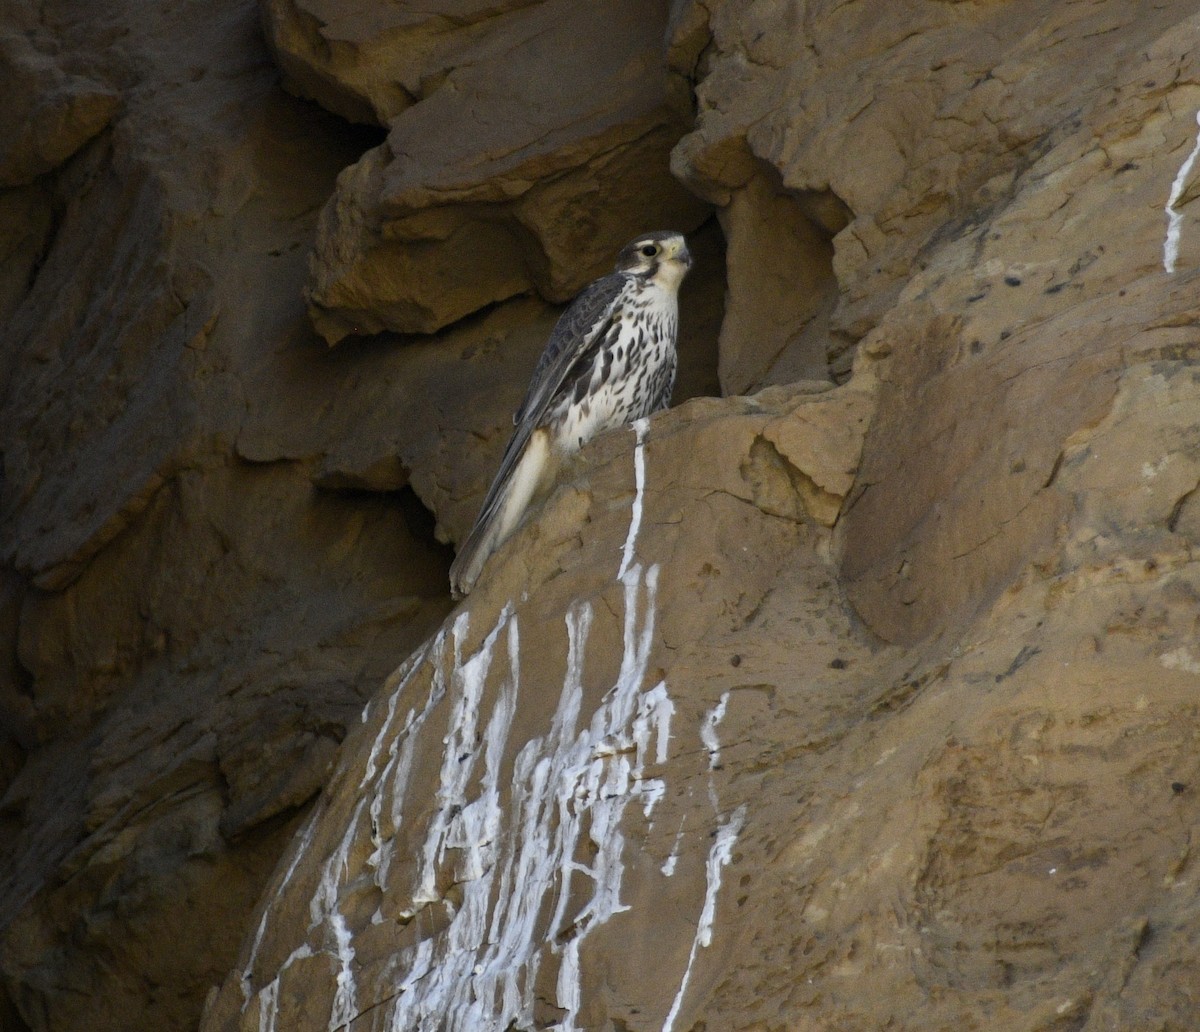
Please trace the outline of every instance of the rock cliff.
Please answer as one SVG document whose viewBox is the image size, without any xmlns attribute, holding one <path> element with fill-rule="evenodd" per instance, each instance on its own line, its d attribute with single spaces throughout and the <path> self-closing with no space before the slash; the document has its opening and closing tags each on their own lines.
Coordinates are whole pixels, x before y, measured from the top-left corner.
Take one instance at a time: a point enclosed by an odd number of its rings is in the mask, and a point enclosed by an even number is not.
<svg viewBox="0 0 1200 1032">
<path fill-rule="evenodd" d="M 0 134 L 1 518 L 0 1026 L 9 1030 L 645 1029 L 1186 1030 L 1200 1006 L 1200 893 L 1191 843 L 1200 814 L 1200 581 L 1198 269 L 1200 21 L 1186 2 L 1008 4 L 506 0 L 360 4 L 297 0 L 47 2 L 0 7 L 0 57 L 10 89 Z M 685 229 L 699 258 L 682 296 L 681 381 L 673 410 L 593 442 L 455 610 L 445 572 L 493 472 L 525 383 L 560 306 L 640 230 Z"/>
</svg>

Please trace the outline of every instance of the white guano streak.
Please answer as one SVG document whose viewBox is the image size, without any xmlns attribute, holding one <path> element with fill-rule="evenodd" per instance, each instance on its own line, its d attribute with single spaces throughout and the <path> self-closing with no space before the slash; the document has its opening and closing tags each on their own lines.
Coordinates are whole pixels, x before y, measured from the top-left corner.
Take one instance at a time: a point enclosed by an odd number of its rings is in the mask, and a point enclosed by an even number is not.
<svg viewBox="0 0 1200 1032">
<path fill-rule="evenodd" d="M 634 558 L 634 552 L 642 518 L 645 475 L 644 443 L 649 419 L 644 417 L 637 420 L 632 424 L 636 439 L 634 455 L 635 493 L 632 503 L 630 523 L 625 543 L 623 547 L 622 561 L 617 576 L 618 580 L 623 580 L 629 570 Z"/>
<path fill-rule="evenodd" d="M 1183 217 L 1176 207 L 1183 194 L 1193 167 L 1200 154 L 1200 130 L 1198 130 L 1196 142 L 1192 150 L 1181 166 L 1173 182 L 1171 191 L 1165 209 L 1168 226 L 1164 244 L 1163 263 L 1165 272 L 1169 275 L 1174 275 L 1178 256 Z M 1197 123 L 1200 127 L 1200 110 L 1196 116 Z"/>
<path fill-rule="evenodd" d="M 279 982 L 277 977 L 261 990 L 259 996 L 259 1032 L 275 1032 L 278 1010 L 278 1000 Z"/>
<path fill-rule="evenodd" d="M 339 888 L 348 871 L 349 854 L 357 833 L 358 825 L 366 800 L 360 798 L 337 848 L 324 864 L 318 888 L 310 903 L 310 932 L 317 929 L 328 929 L 333 941 L 333 950 L 339 962 L 333 1005 L 328 1027 L 331 1032 L 348 1024 L 357 1016 L 357 1000 L 356 985 L 351 968 L 355 955 L 350 932 L 338 907 Z"/>
<path fill-rule="evenodd" d="M 432 650 L 435 655 L 440 655 L 444 641 L 445 631 L 441 630 L 433 639 L 411 656 L 402 668 L 401 676 L 396 688 L 390 694 L 387 707 L 387 715 L 373 743 L 360 785 L 360 790 L 366 787 L 368 783 L 374 779 L 376 767 L 383 741 L 391 730 L 399 698 L 416 672 L 421 667 Z M 370 704 L 368 703 L 363 715 L 365 722 Z M 465 620 L 467 614 L 463 613 L 456 622 Z"/>
<path fill-rule="evenodd" d="M 501 810 L 500 772 L 513 712 L 519 668 L 515 619 L 509 624 L 510 690 L 501 690 L 478 749 L 484 756 L 485 771 L 470 799 L 466 782 L 444 765 L 437 805 L 453 816 L 430 820 L 417 889 L 423 893 L 437 885 L 436 868 L 450 846 L 459 857 L 454 878 L 462 901 L 439 936 L 409 948 L 398 960 L 406 972 L 387 1022 L 390 1029 L 486 1032 L 531 1023 L 538 972 L 547 947 L 560 955 L 555 995 L 563 1014 L 556 1028 L 573 1032 L 581 1003 L 580 946 L 592 930 L 627 908 L 620 900 L 624 841 L 620 826 L 627 805 L 640 797 L 647 807 L 663 794 L 662 782 L 644 777 L 645 763 L 666 761 L 672 708 L 664 683 L 642 691 L 653 635 L 658 569 L 634 565 L 624 577 L 626 608 L 622 664 L 616 681 L 588 722 L 583 723 L 583 665 L 593 614 L 589 604 L 575 605 L 566 616 L 568 656 L 561 694 L 547 733 L 528 741 L 514 757 L 509 804 Z M 471 730 L 479 725 L 461 711 L 460 701 L 476 695 L 473 675 L 455 676 L 453 709 Z M 475 764 L 464 752 L 469 741 L 454 722 L 446 747 L 457 768 Z M 480 661 L 489 643 L 464 666 Z"/>
<path fill-rule="evenodd" d="M 686 818 L 684 816 L 680 821 L 670 852 L 660 869 L 663 875 L 667 877 L 672 877 L 678 862 L 679 849 L 683 836 L 685 822 Z"/>
<path fill-rule="evenodd" d="M 351 932 L 337 906 L 339 890 L 365 800 L 360 800 L 335 852 L 324 865 L 318 887 L 310 902 L 310 931 L 327 928 L 339 966 L 329 1029 L 341 1028 L 357 1015 L 356 987 L 351 966 L 355 956 Z M 390 759 L 371 802 L 371 828 L 376 850 L 366 861 L 377 868 L 381 857 L 379 827 L 382 792 L 379 786 L 390 783 L 395 793 L 402 798 L 411 755 L 413 736 L 445 693 L 440 661 L 435 668 L 429 699 L 420 715 L 410 710 L 405 726 L 392 742 Z M 250 990 L 259 951 L 275 900 L 282 897 L 295 872 L 311 846 L 317 820 L 324 806 L 317 804 L 303 830 L 276 893 L 264 909 L 242 978 L 244 1010 L 251 1000 Z M 431 651 L 439 658 L 444 648 L 445 632 L 440 632 L 402 666 L 400 680 L 388 701 L 387 714 L 371 748 L 360 789 L 365 787 L 374 775 L 383 741 L 393 725 L 398 699 Z M 267 985 L 259 991 L 260 1030 L 273 1032 L 276 1023 L 280 977 L 296 960 L 313 955 L 312 947 L 306 942 L 290 954 Z M 453 627 L 456 650 L 467 629 L 466 613 L 460 614 Z M 387 867 L 376 872 L 376 883 L 383 885 Z"/>
<path fill-rule="evenodd" d="M 635 495 L 618 579 L 624 589 L 623 651 L 617 678 L 589 719 L 584 714 L 584 661 L 594 612 L 586 602 L 572 607 L 565 619 L 568 655 L 560 697 L 547 732 L 526 742 L 512 761 L 511 795 L 503 807 L 504 765 L 520 683 L 520 633 L 511 605 L 505 608 L 474 654 L 463 656 L 469 616 L 463 612 L 403 669 L 368 755 L 357 806 L 311 900 L 311 932 L 322 926 L 321 946 L 340 961 L 329 1029 L 349 1024 L 358 1016 L 352 935 L 338 905 L 342 889 L 368 871 L 349 871 L 351 848 L 365 812 L 369 812 L 373 850 L 363 863 L 385 894 L 396 891 L 388 876 L 399 842 L 415 862 L 410 915 L 437 905 L 439 933 L 398 951 L 387 970 L 405 972 L 398 982 L 382 975 L 371 998 L 387 1003 L 383 1026 L 397 1032 L 493 1032 L 531 1024 L 540 967 L 548 951 L 560 955 L 554 996 L 561 1011 L 558 1032 L 576 1032 L 581 1002 L 581 945 L 592 931 L 629 907 L 621 902 L 624 840 L 621 827 L 629 803 L 639 800 L 647 819 L 666 791 L 663 779 L 644 776 L 647 762 L 666 763 L 674 708 L 664 681 L 643 690 L 654 638 L 659 568 L 635 562 L 645 483 L 644 437 L 648 421 L 635 422 Z M 705 897 L 687 965 L 663 1031 L 670 1032 L 681 1008 L 698 950 L 709 945 L 721 878 L 744 822 L 744 807 L 719 825 L 706 864 Z M 424 830 L 398 837 L 410 775 L 443 707 L 449 711 L 433 812 Z M 260 1029 L 275 1032 L 281 972 L 313 949 L 305 942 L 288 957 L 272 982 L 259 992 Z M 399 695 L 426 661 L 433 664 L 428 699 L 401 719 Z M 712 770 L 720 756 L 716 730 L 728 702 L 725 694 L 700 727 Z M 506 627 L 507 674 L 490 678 L 494 651 Z M 286 884 L 309 847 L 314 828 L 308 825 L 284 878 Z M 442 897 L 438 886 L 455 884 L 457 903 Z M 265 912 L 250 956 L 254 960 L 268 920 Z M 674 873 L 674 854 L 662 871 Z M 246 990 L 254 968 L 247 965 Z"/>
<path fill-rule="evenodd" d="M 455 661 L 451 677 L 453 688 L 448 734 L 444 740 L 443 759 L 435 801 L 436 809 L 427 833 L 421 857 L 418 880 L 412 899 L 415 907 L 442 899 L 436 885 L 437 870 L 444 858 L 446 847 L 461 845 L 464 816 L 461 808 L 479 756 L 477 726 L 485 682 L 490 669 L 495 643 L 502 629 L 512 618 L 511 606 L 505 606 L 496 624 L 474 656 L 464 662 L 461 656 L 461 639 L 455 634 Z M 501 733 L 507 735 L 507 725 Z"/>
<path fill-rule="evenodd" d="M 280 976 L 297 961 L 312 956 L 312 950 L 305 942 L 289 955 L 279 969 L 272 981 L 262 988 L 258 993 L 259 1007 L 259 1021 L 258 1032 L 276 1032 L 278 1016 L 278 1001 Z"/>
<path fill-rule="evenodd" d="M 274 902 L 281 897 L 311 844 L 315 829 L 317 817 L 322 808 L 319 801 L 313 808 L 296 842 L 290 862 L 275 893 L 264 907 L 263 911 L 242 976 L 243 1012 L 251 999 L 251 984 L 254 976 L 260 950 Z"/>
<path fill-rule="evenodd" d="M 706 714 L 701 724 L 700 733 L 701 740 L 709 754 L 709 768 L 711 772 L 720 764 L 720 742 L 716 732 L 716 728 L 724 717 L 731 692 L 726 691 L 721 696 L 717 705 Z"/>
<path fill-rule="evenodd" d="M 709 852 L 706 867 L 706 890 L 704 902 L 686 968 L 678 990 L 663 1025 L 662 1032 L 671 1032 L 680 1010 L 690 979 L 697 951 L 710 945 L 715 914 L 716 899 L 720 889 L 722 868 L 730 862 L 733 848 L 744 824 L 745 818 L 745 806 L 741 806 L 718 829 L 714 843 Z"/>
</svg>

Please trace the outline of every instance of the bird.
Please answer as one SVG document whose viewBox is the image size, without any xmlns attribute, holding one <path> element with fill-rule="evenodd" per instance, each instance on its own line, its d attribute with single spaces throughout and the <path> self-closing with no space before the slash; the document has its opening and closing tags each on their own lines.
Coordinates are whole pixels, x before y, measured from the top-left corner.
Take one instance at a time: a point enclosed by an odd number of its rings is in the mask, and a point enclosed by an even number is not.
<svg viewBox="0 0 1200 1032">
<path fill-rule="evenodd" d="M 560 317 L 537 364 L 523 402 L 513 416 L 514 430 L 475 524 L 463 542 L 450 569 L 451 591 L 460 600 L 472 590 L 488 559 L 520 523 L 531 503 L 550 488 L 560 465 L 595 436 L 657 412 L 669 404 L 677 373 L 678 290 L 693 262 L 683 234 L 671 230 L 646 233 L 630 242 L 619 252 L 613 272 L 593 282 L 577 295 Z"/>
</svg>

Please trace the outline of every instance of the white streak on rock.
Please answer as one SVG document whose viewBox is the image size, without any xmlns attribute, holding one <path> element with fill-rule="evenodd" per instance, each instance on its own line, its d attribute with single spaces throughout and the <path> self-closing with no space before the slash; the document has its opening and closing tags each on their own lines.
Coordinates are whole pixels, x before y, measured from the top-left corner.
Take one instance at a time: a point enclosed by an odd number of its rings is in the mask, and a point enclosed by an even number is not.
<svg viewBox="0 0 1200 1032">
<path fill-rule="evenodd" d="M 641 679 L 644 675 L 652 642 L 656 615 L 655 604 L 659 567 L 654 565 L 645 573 L 644 582 L 647 609 L 643 615 L 639 610 L 639 599 L 643 582 L 643 567 L 637 563 L 621 577 L 624 586 L 625 604 L 622 663 L 614 691 L 619 693 L 630 711 L 622 714 L 622 724 L 631 717 Z M 633 693 L 628 689 L 635 684 Z"/>
<path fill-rule="evenodd" d="M 434 658 L 429 694 L 422 711 L 410 710 L 403 726 L 389 746 L 389 760 L 376 785 L 371 808 L 373 828 L 378 829 L 383 810 L 384 795 L 390 792 L 391 800 L 388 809 L 390 827 L 386 843 L 376 834 L 376 848 L 368 861 L 375 869 L 375 882 L 382 889 L 386 887 L 393 853 L 387 846 L 403 822 L 403 808 L 416 747 L 421 740 L 420 732 L 446 694 L 445 659 L 445 633 L 440 631 L 435 638 L 431 651 Z M 463 611 L 456 619 L 452 628 L 454 663 L 461 661 L 461 643 L 469 628 L 469 613 Z"/>
<path fill-rule="evenodd" d="M 279 982 L 277 977 L 262 989 L 259 995 L 259 1032 L 275 1032 L 278 1010 L 278 1000 Z"/>
<path fill-rule="evenodd" d="M 624 578 L 633 561 L 634 551 L 642 517 L 645 476 L 644 442 L 648 424 L 648 418 L 640 418 L 632 424 L 636 437 L 634 457 L 635 493 L 632 505 L 630 524 L 623 550 L 622 560 L 617 576 L 619 580 Z"/>
<path fill-rule="evenodd" d="M 291 953 L 281 966 L 273 980 L 259 991 L 259 1032 L 275 1032 L 278 1016 L 278 998 L 280 977 L 295 961 L 312 956 L 312 949 L 305 943 Z"/>
<path fill-rule="evenodd" d="M 660 765 L 667 761 L 670 734 L 669 730 L 671 718 L 674 714 L 674 705 L 671 701 L 664 681 L 660 681 L 653 689 L 642 697 L 642 705 L 640 711 L 646 718 L 645 722 L 655 733 L 656 746 L 655 753 L 655 762 Z M 644 752 L 649 746 L 649 738 L 644 742 L 639 742 L 639 749 Z"/>
<path fill-rule="evenodd" d="M 344 916 L 335 908 L 330 914 L 329 922 L 334 935 L 337 953 L 341 966 L 337 975 L 334 1002 L 328 1028 L 332 1032 L 350 1024 L 357 1015 L 357 997 L 355 980 L 350 966 L 356 956 L 352 943 L 352 935 L 346 924 Z"/>
<path fill-rule="evenodd" d="M 390 970 L 404 972 L 398 980 L 384 976 L 372 988 L 371 1003 L 390 1001 L 377 1017 L 396 1032 L 490 1032 L 531 1025 L 540 968 L 550 954 L 559 955 L 555 999 L 563 1013 L 558 1032 L 575 1032 L 582 999 L 583 940 L 595 929 L 629 907 L 620 900 L 625 863 L 622 824 L 629 803 L 639 800 L 647 816 L 666 792 L 663 780 L 644 776 L 647 765 L 667 762 L 674 705 L 663 681 L 644 691 L 654 634 L 658 569 L 632 562 L 636 525 L 628 540 L 630 563 L 620 576 L 624 589 L 623 653 L 617 678 L 590 717 L 583 711 L 585 658 L 593 614 L 589 604 L 575 605 L 566 617 L 568 657 L 560 697 L 545 733 L 528 741 L 506 765 L 520 682 L 520 632 L 510 605 L 473 655 L 463 655 L 468 625 L 465 612 L 412 662 L 380 716 L 381 727 L 369 751 L 359 797 L 337 847 L 325 861 L 310 906 L 310 936 L 258 995 L 261 1032 L 275 1032 L 281 973 L 297 958 L 321 949 L 338 960 L 330 1030 L 356 1021 L 365 989 L 356 984 L 354 936 L 340 907 L 346 890 L 368 876 L 387 894 L 397 892 L 387 877 L 396 849 L 409 783 L 422 752 L 430 748 L 434 713 L 444 713 L 447 722 L 432 811 L 425 828 L 409 829 L 403 840 L 414 867 L 410 916 L 431 907 L 435 933 L 398 951 Z M 401 719 L 400 694 L 425 662 L 432 666 L 428 699 Z M 314 824 L 309 822 L 283 880 L 287 883 L 311 844 Z M 493 670 L 495 647 L 507 627 L 508 669 L 501 674 Z M 373 851 L 355 860 L 354 845 L 365 841 L 368 821 Z M 265 914 L 250 957 L 255 958 L 268 921 Z M 454 903 L 442 895 L 447 884 L 455 884 Z M 248 996 L 252 963 L 244 978 Z"/>
<path fill-rule="evenodd" d="M 670 721 L 674 713 L 674 705 L 671 701 L 664 681 L 660 681 L 653 689 L 641 695 L 638 705 L 637 717 L 634 723 L 635 745 L 635 763 L 631 774 L 637 783 L 637 790 L 642 797 L 644 814 L 648 819 L 657 804 L 665 794 L 666 784 L 661 778 L 645 779 L 643 773 L 652 738 L 655 745 L 654 761 L 658 764 L 666 763 L 668 754 Z"/>
<path fill-rule="evenodd" d="M 564 1014 L 556 1028 L 573 1032 L 581 1002 L 580 948 L 588 933 L 628 907 L 619 899 L 624 870 L 622 820 L 628 804 L 639 797 L 652 803 L 665 791 L 660 780 L 643 778 L 646 763 L 666 761 L 672 706 L 664 683 L 643 692 L 653 633 L 657 569 L 634 565 L 625 574 L 624 654 L 617 679 L 589 720 L 583 716 L 584 661 L 593 614 L 587 603 L 573 607 L 566 617 L 568 655 L 561 693 L 547 732 L 526 742 L 513 760 L 510 797 L 502 807 L 503 765 L 520 673 L 515 619 L 509 625 L 510 670 L 478 742 L 475 734 L 485 716 L 466 712 L 467 699 L 479 709 L 496 629 L 476 654 L 452 674 L 454 713 L 439 785 L 438 806 L 421 848 L 420 892 L 434 896 L 439 881 L 454 880 L 461 902 L 438 935 L 406 950 L 399 963 L 405 971 L 386 1026 L 398 1032 L 487 1032 L 531 1025 L 538 973 L 547 950 L 559 954 L 555 999 Z M 484 771 L 473 787 L 462 771 L 473 769 L 482 754 Z M 448 861 L 451 848 L 457 865 L 452 879 L 435 877 Z"/>
<path fill-rule="evenodd" d="M 686 968 L 679 988 L 664 1023 L 662 1032 L 671 1032 L 680 1010 L 690 979 L 693 965 L 698 949 L 710 946 L 717 896 L 720 888 L 722 868 L 730 862 L 732 851 L 745 820 L 745 806 L 737 809 L 724 824 L 719 827 L 714 843 L 709 852 L 706 868 L 706 889 L 705 898 Z"/>
<path fill-rule="evenodd" d="M 730 692 L 726 691 L 721 696 L 717 705 L 705 715 L 700 728 L 700 735 L 702 742 L 709 754 L 709 770 L 713 770 L 720 764 L 720 743 L 716 732 L 716 728 L 724 717 L 727 708 Z"/>
<path fill-rule="evenodd" d="M 280 898 L 307 852 L 313 837 L 318 813 L 323 809 L 319 801 L 313 808 L 293 848 L 293 854 L 279 886 L 274 895 L 264 908 L 242 977 L 243 1011 L 251 998 L 251 984 L 254 974 L 258 956 L 275 900 Z"/>
<path fill-rule="evenodd" d="M 477 797 L 468 803 L 464 803 L 447 831 L 446 846 L 461 850 L 461 858 L 454 876 L 456 882 L 473 882 L 483 878 L 495 863 L 495 851 L 501 831 L 502 813 L 500 802 L 500 775 L 504 752 L 516 706 L 516 693 L 519 680 L 519 630 L 517 618 L 513 617 L 508 624 L 508 645 L 511 673 L 509 679 L 502 685 L 484 736 L 484 753 L 485 767 Z"/>
<path fill-rule="evenodd" d="M 654 809 L 664 796 L 666 787 L 662 779 L 650 779 L 641 782 L 636 786 L 636 790 L 643 800 L 643 813 L 649 820 Z M 654 827 L 651 822 L 650 828 Z"/>
<path fill-rule="evenodd" d="M 360 799 L 337 848 L 324 864 L 318 888 L 310 903 L 310 931 L 326 927 L 332 934 L 334 952 L 340 964 L 329 1026 L 331 1031 L 349 1023 L 357 1016 L 357 988 L 351 968 L 355 955 L 350 933 L 338 908 L 339 889 L 348 872 L 349 854 L 357 833 L 359 822 L 367 799 Z"/>
<path fill-rule="evenodd" d="M 389 697 L 387 715 L 373 743 L 359 788 L 365 788 L 374 778 L 376 771 L 376 765 L 383 742 L 391 731 L 399 698 L 416 672 L 423 665 L 431 650 L 436 654 L 440 654 L 444 641 L 444 631 L 439 631 L 432 641 L 413 654 L 404 664 L 399 682 Z M 460 615 L 459 620 L 466 618 L 465 613 Z M 364 710 L 364 723 L 368 713 Z"/>
<path fill-rule="evenodd" d="M 742 829 L 745 819 L 745 807 L 741 806 L 731 816 L 727 822 L 718 829 L 716 839 L 708 857 L 706 873 L 706 896 L 697 935 L 697 939 L 701 947 L 708 947 L 711 943 L 716 900 L 721 881 L 721 869 L 729 863 L 732 855 L 732 850 Z"/>
<path fill-rule="evenodd" d="M 461 813 L 463 801 L 478 758 L 477 724 L 484 685 L 491 665 L 495 643 L 501 630 L 511 617 L 511 607 L 506 606 L 494 627 L 475 654 L 464 663 L 461 654 L 461 638 L 455 626 L 455 663 L 451 676 L 453 687 L 451 710 L 435 804 L 436 808 L 422 851 L 417 883 L 412 896 L 415 907 L 441 899 L 436 886 L 436 874 L 449 842 L 452 824 Z"/>
<path fill-rule="evenodd" d="M 685 822 L 685 817 L 681 817 L 679 825 L 672 847 L 671 851 L 661 868 L 662 873 L 667 877 L 672 877 L 677 864 L 679 852 L 679 847 L 682 839 Z"/>
<path fill-rule="evenodd" d="M 1164 246 L 1163 264 L 1165 272 L 1169 275 L 1174 274 L 1178 256 L 1183 217 L 1176 207 L 1183 194 L 1193 167 L 1200 154 L 1200 131 L 1198 133 L 1195 145 L 1176 174 L 1165 209 L 1168 225 Z M 1200 112 L 1196 113 L 1197 124 L 1200 125 Z"/>
</svg>

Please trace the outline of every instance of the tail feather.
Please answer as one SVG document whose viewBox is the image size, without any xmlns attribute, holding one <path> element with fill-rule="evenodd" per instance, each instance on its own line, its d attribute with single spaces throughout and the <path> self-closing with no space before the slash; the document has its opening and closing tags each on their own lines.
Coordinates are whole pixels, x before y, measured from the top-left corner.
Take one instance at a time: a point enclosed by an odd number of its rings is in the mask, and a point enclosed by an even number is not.
<svg viewBox="0 0 1200 1032">
<path fill-rule="evenodd" d="M 451 590 L 456 598 L 465 597 L 473 588 L 488 559 L 519 524 L 530 503 L 552 478 L 552 469 L 549 431 L 539 428 L 530 435 L 516 463 L 505 463 L 488 493 L 487 500 L 474 526 L 460 547 L 450 570 Z"/>
</svg>

